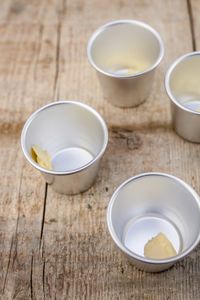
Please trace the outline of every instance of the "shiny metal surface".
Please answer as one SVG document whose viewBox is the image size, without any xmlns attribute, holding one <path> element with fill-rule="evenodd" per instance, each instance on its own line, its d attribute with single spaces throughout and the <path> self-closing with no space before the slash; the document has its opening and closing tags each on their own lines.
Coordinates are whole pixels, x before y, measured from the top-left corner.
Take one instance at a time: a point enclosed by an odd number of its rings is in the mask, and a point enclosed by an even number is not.
<svg viewBox="0 0 200 300">
<path fill-rule="evenodd" d="M 151 272 L 158 272 L 169 268 L 176 262 L 183 258 L 187 255 L 196 247 L 200 240 L 200 199 L 196 192 L 187 184 L 181 180 L 171 175 L 160 173 L 145 173 L 131 178 L 126 181 L 116 190 L 111 199 L 107 211 L 107 220 L 108 228 L 112 238 L 121 251 L 128 257 L 131 262 L 139 268 Z M 144 247 L 146 243 L 160 232 L 164 233 L 173 245 L 177 252 L 176 256 L 167 259 L 157 260 L 144 257 Z"/>
<path fill-rule="evenodd" d="M 108 138 L 108 133 L 106 125 L 101 116 L 93 109 L 87 105 L 79 102 L 71 101 L 58 101 L 45 106 L 38 110 L 30 116 L 24 126 L 21 137 L 21 143 L 24 154 L 28 161 L 37 169 L 42 173 L 46 180 L 57 192 L 67 194 L 75 194 L 83 191 L 87 189 L 93 184 L 98 172 L 100 160 L 107 146 Z M 47 170 L 36 163 L 32 158 L 30 153 L 31 147 L 35 144 L 48 151 L 52 159 L 53 170 Z"/>
<path fill-rule="evenodd" d="M 145 23 L 133 20 L 120 20 L 108 23 L 101 27 L 93 34 L 88 43 L 87 52 L 89 61 L 96 70 L 102 87 L 105 98 L 114 105 L 121 107 L 129 107 L 138 105 L 144 101 L 150 94 L 154 76 L 155 69 L 159 64 L 164 54 L 164 46 L 159 34 L 151 27 Z"/>
<path fill-rule="evenodd" d="M 166 74 L 165 81 L 165 87 L 168 95 L 171 101 L 172 120 L 173 126 L 178 135 L 188 140 L 188 141 L 200 143 L 200 83 L 200 52 L 193 52 L 185 55 L 176 60 L 170 67 Z"/>
</svg>

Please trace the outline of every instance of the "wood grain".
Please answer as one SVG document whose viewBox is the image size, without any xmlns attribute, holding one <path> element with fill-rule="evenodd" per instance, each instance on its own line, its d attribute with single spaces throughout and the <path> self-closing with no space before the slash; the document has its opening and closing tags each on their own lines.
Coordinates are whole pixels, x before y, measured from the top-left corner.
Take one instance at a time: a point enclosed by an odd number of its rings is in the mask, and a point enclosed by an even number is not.
<svg viewBox="0 0 200 300">
<path fill-rule="evenodd" d="M 196 300 L 200 299 L 200 251 L 199 247 L 184 260 L 165 272 L 158 274 L 149 274 L 138 270 L 127 262 L 123 256 L 113 245 L 106 226 L 106 209 L 110 198 L 115 188 L 123 181 L 129 177 L 145 171 L 161 171 L 176 175 L 188 182 L 200 193 L 199 146 L 182 140 L 171 130 L 169 103 L 163 84 L 165 71 L 175 58 L 193 49 L 194 40 L 198 49 L 200 32 L 198 14 L 200 7 L 199 1 L 173 0 L 160 1 L 152 0 L 119 0 L 111 1 L 85 0 L 68 1 L 62 0 L 10 0 L 6 1 L 0 0 L 0 183 L 1 191 L 0 214 L 0 291 L 2 299 L 101 299 Z M 57 194 L 47 186 L 37 171 L 30 167 L 23 157 L 20 147 L 20 131 L 27 117 L 36 109 L 45 104 L 58 99 L 78 99 L 96 108 L 106 120 L 109 128 L 110 138 L 108 149 L 104 157 L 98 178 L 94 186 L 86 192 L 75 196 L 65 196 Z M 105 22 L 121 18 L 138 19 L 147 22 L 160 32 L 165 44 L 165 57 L 157 72 L 152 94 L 143 105 L 132 109 L 120 109 L 112 106 L 104 100 L 95 72 L 88 63 L 86 55 L 87 41 L 94 30 Z"/>
</svg>

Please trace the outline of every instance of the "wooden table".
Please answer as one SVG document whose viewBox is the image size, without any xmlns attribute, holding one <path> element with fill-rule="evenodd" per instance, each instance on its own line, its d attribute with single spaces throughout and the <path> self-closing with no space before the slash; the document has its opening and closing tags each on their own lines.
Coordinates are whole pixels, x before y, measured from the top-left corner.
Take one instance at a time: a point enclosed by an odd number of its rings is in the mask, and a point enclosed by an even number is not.
<svg viewBox="0 0 200 300">
<path fill-rule="evenodd" d="M 167 172 L 180 177 L 200 192 L 200 146 L 183 140 L 174 133 L 171 127 L 169 100 L 164 89 L 163 81 L 166 70 L 173 60 L 186 53 L 200 48 L 200 0 L 194 0 L 84 0 L 45 0 L 0 0 L 0 194 L 0 291 L 3 299 L 137 299 L 156 299 L 195 300 L 200 299 L 200 247 L 171 269 L 159 274 L 151 274 L 140 271 L 127 262 L 126 258 L 116 249 L 108 233 L 106 223 L 106 209 L 110 198 L 115 188 L 127 178 L 136 174 L 147 171 Z M 20 135 L 23 124 L 29 115 L 39 107 L 58 99 L 78 99 L 92 106 L 102 114 L 108 124 L 110 137 L 108 149 L 103 159 L 99 176 L 94 186 L 86 192 L 75 196 L 65 196 L 55 193 L 51 187 L 46 186 L 39 173 L 30 166 L 23 156 L 20 145 Z M 152 93 L 146 102 L 137 108 L 123 109 L 114 107 L 104 100 L 95 72 L 88 63 L 86 55 L 87 40 L 96 28 L 108 21 L 120 18 L 138 19 L 148 23 L 160 32 L 165 42 L 165 57 L 157 73 Z"/>
</svg>

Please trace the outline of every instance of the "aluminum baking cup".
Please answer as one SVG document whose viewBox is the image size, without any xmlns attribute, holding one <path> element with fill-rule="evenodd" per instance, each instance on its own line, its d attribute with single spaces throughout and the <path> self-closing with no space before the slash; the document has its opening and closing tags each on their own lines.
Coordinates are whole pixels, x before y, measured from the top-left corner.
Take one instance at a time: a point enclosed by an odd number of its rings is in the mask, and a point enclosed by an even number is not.
<svg viewBox="0 0 200 300">
<path fill-rule="evenodd" d="M 200 52 L 193 52 L 185 55 L 177 59 L 170 67 L 166 74 L 165 81 L 165 85 L 167 93 L 171 101 L 172 123 L 175 130 L 177 134 L 189 141 L 200 143 Z"/>
<path fill-rule="evenodd" d="M 152 87 L 155 70 L 161 61 L 164 54 L 164 48 L 162 40 L 159 34 L 151 27 L 145 23 L 133 20 L 120 20 L 108 23 L 101 27 L 93 34 L 88 43 L 87 52 L 89 61 L 96 70 L 102 87 L 105 98 L 114 105 L 121 107 L 129 107 L 138 105 L 144 101 L 149 96 Z"/>
<path fill-rule="evenodd" d="M 42 173 L 46 180 L 57 192 L 67 194 L 75 194 L 83 191 L 89 188 L 93 183 L 98 173 L 100 160 L 106 148 L 108 140 L 108 133 L 106 125 L 103 119 L 94 109 L 83 103 L 72 101 L 58 101 L 50 104 L 41 108 L 31 115 L 24 126 L 21 137 L 21 143 L 23 152 L 30 164 Z M 35 144 L 47 152 L 51 158 L 52 169 L 47 169 L 38 164 L 33 158 L 31 151 Z"/>
<path fill-rule="evenodd" d="M 196 247 L 200 240 L 200 199 L 196 192 L 187 184 L 181 180 L 171 175 L 160 173 L 145 173 L 131 178 L 126 181 L 116 190 L 111 199 L 107 211 L 107 222 L 109 231 L 113 240 L 118 247 L 129 259 L 134 265 L 143 270 L 150 272 L 157 272 L 165 270 L 172 266 L 172 265 L 186 256 Z M 172 257 L 164 259 L 155 259 L 147 258 L 144 254 L 144 248 L 147 242 L 160 233 L 164 234 L 172 244 L 177 254 Z"/>
</svg>

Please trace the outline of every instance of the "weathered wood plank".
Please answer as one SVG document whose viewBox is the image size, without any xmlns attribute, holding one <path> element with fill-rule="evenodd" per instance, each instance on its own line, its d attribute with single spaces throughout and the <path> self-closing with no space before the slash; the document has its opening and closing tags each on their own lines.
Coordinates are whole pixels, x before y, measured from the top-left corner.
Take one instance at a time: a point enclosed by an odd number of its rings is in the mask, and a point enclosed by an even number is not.
<svg viewBox="0 0 200 300">
<path fill-rule="evenodd" d="M 0 84 L 1 88 L 0 113 L 0 138 L 1 142 L 0 147 L 1 156 L 0 160 L 1 172 L 0 178 L 1 184 L 1 208 L 0 212 L 1 222 L 1 284 L 0 288 L 3 299 L 17 298 L 18 299 L 27 299 L 31 297 L 33 293 L 32 288 L 32 270 L 34 263 L 34 255 L 39 255 L 42 259 L 39 248 L 40 244 L 41 231 L 43 227 L 43 217 L 45 190 L 45 185 L 38 173 L 31 168 L 24 160 L 20 147 L 20 132 L 23 124 L 27 117 L 36 109 L 54 99 L 54 95 L 56 90 L 56 75 L 57 69 L 56 65 L 57 53 L 57 25 L 53 23 L 45 26 L 41 23 L 36 24 L 32 24 L 28 18 L 29 22 L 19 22 L 13 19 L 12 12 L 8 10 L 8 14 L 5 19 L 0 21 L 1 40 L 0 43 Z M 43 290 L 42 286 L 38 283 L 38 290 L 41 286 L 41 294 Z M 10 5 L 20 5 L 22 4 L 14 2 Z M 19 10 L 16 14 L 20 14 Z"/>
<path fill-rule="evenodd" d="M 23 0 L 10 0 L 6 1 L 0 0 L 2 9 L 0 16 L 0 22 L 3 23 L 15 24 L 16 25 L 24 24 L 28 25 L 29 24 L 35 25 L 42 24 L 57 24 L 60 14 L 62 10 L 63 1 L 59 0 L 55 0 L 51 1 L 52 0 L 43 1 L 33 0 L 29 1 Z"/>
<path fill-rule="evenodd" d="M 48 25 L 44 27 L 43 25 L 8 25 L 2 29 L 2 37 L 0 43 L 0 51 L 5 54 L 0 57 L 0 66 L 1 74 L 0 78 L 1 96 L 1 106 L 0 125 L 2 130 L 20 129 L 28 116 L 37 108 L 54 100 L 54 94 L 57 69 L 56 64 L 57 42 L 57 25 Z"/>
<path fill-rule="evenodd" d="M 30 276 L 31 256 L 33 251 L 39 247 L 40 237 L 41 219 L 43 208 L 44 182 L 42 185 L 36 173 L 27 165 L 22 157 L 19 141 L 19 134 L 9 135 L 9 139 L 4 133 L 0 135 L 1 142 L 0 173 L 1 190 L 0 223 L 0 263 L 1 267 L 0 278 L 0 290 L 3 295 L 4 299 L 11 299 L 15 296 L 19 298 L 28 297 L 30 286 Z"/>
</svg>

